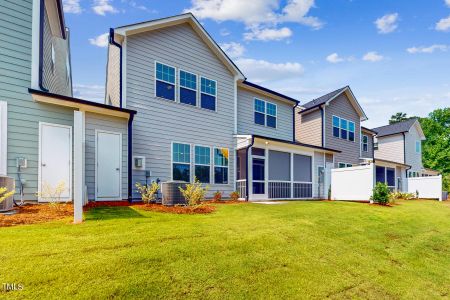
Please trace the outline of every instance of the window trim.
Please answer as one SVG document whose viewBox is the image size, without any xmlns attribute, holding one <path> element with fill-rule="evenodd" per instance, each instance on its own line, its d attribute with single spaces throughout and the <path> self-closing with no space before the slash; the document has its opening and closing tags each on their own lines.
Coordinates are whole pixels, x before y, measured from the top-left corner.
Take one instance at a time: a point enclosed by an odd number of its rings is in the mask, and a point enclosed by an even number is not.
<svg viewBox="0 0 450 300">
<path fill-rule="evenodd" d="M 154 63 L 154 97 L 158 99 L 161 99 L 165 101 L 169 101 L 178 102 L 177 99 L 178 99 L 177 86 L 178 86 L 177 69 L 176 67 L 166 63 L 164 63 L 160 61 L 155 60 Z M 175 90 L 174 98 L 173 100 L 157 96 L 157 90 L 156 85 L 157 81 L 159 81 L 168 84 L 173 85 Z M 156 67 L 158 63 L 169 67 L 174 68 L 175 72 L 174 73 L 174 83 L 169 82 L 161 79 L 157 79 L 157 69 Z"/>
<path fill-rule="evenodd" d="M 209 182 L 201 184 L 211 184 L 212 180 L 212 170 L 211 165 L 212 167 L 211 158 L 212 147 L 210 146 L 199 144 L 194 144 L 193 147 L 194 151 L 193 152 L 193 160 L 194 170 L 193 168 L 194 178 L 195 176 L 195 168 L 197 165 L 200 166 L 208 166 L 209 168 Z M 198 147 L 209 148 L 210 157 L 209 158 L 210 160 L 209 164 L 204 164 L 196 163 L 196 157 L 195 148 Z"/>
<path fill-rule="evenodd" d="M 332 137 L 347 141 L 354 143 L 357 141 L 356 136 L 356 123 L 345 118 L 340 117 L 336 115 L 332 115 L 331 126 L 332 124 Z M 338 118 L 339 120 L 339 128 L 338 126 L 339 132 L 339 137 L 336 137 L 333 132 L 333 128 L 336 127 L 333 122 L 333 118 Z M 341 126 L 342 122 L 341 121 L 343 120 L 347 122 L 347 129 L 345 129 L 347 132 L 347 137 L 346 139 L 342 138 L 342 135 L 341 130 L 343 129 Z M 354 137 L 354 141 L 350 140 L 350 136 L 349 133 L 352 132 Z M 354 130 L 352 131 L 350 131 L 350 123 L 352 123 L 354 128 Z"/>
<path fill-rule="evenodd" d="M 364 134 L 363 133 L 361 139 L 362 151 L 364 152 L 368 152 L 369 150 L 369 139 L 368 135 Z M 364 143 L 364 138 L 367 138 L 367 141 L 365 142 Z M 366 148 L 366 150 L 364 150 L 364 146 L 368 146 Z"/>
<path fill-rule="evenodd" d="M 213 162 L 213 168 L 212 172 L 213 174 L 213 178 L 212 182 L 216 185 L 229 185 L 230 183 L 230 152 L 228 147 L 224 147 L 214 146 L 213 149 L 213 158 L 212 156 Z M 215 159 L 215 149 L 227 149 L 228 153 L 228 157 L 227 166 L 222 166 L 218 165 L 217 167 L 227 168 L 227 183 L 216 183 L 215 180 L 215 166 L 216 168 Z"/>
<path fill-rule="evenodd" d="M 209 111 L 213 111 L 217 112 L 218 108 L 218 96 L 217 98 L 218 90 L 218 84 L 217 80 L 214 80 L 209 78 L 202 75 L 200 75 L 199 78 L 199 100 L 198 107 L 205 110 Z M 214 96 L 215 98 L 215 109 L 213 110 L 207 108 L 203 108 L 201 104 L 201 94 L 203 93 L 210 96 Z M 215 95 L 210 94 L 206 92 L 202 92 L 201 87 L 201 80 L 202 78 L 207 80 L 215 82 Z"/>
<path fill-rule="evenodd" d="M 192 107 L 199 107 L 199 88 L 198 90 L 199 84 L 199 75 L 195 73 L 185 70 L 181 68 L 178 68 L 178 76 L 177 95 L 176 99 L 177 98 L 175 102 L 177 102 L 184 105 L 188 105 Z M 197 89 L 195 90 L 191 88 L 187 87 L 181 86 L 181 72 L 183 72 L 191 74 L 196 76 L 196 85 Z M 186 103 L 182 103 L 181 100 L 181 88 L 187 89 L 195 92 L 196 95 L 195 99 L 197 104 L 193 105 Z"/>
<path fill-rule="evenodd" d="M 192 144 L 190 143 L 174 141 L 171 142 L 170 155 L 170 163 L 171 161 L 170 168 L 170 176 L 171 180 L 174 181 L 173 174 L 173 164 L 175 163 L 180 164 L 189 165 L 189 183 L 191 183 L 193 182 L 192 173 Z M 174 162 L 173 157 L 173 146 L 174 144 L 178 144 L 189 145 L 190 152 L 189 157 L 189 163 Z"/>
<path fill-rule="evenodd" d="M 253 97 L 253 123 L 256 125 L 263 126 L 268 128 L 277 129 L 278 127 L 278 104 L 273 102 L 262 99 L 261 98 Z M 264 126 L 263 124 L 259 124 L 255 122 L 255 113 L 259 113 L 264 115 Z M 262 112 L 256 111 L 255 106 L 256 100 L 261 101 L 264 103 L 264 112 Z M 275 106 L 276 114 L 275 116 L 271 115 L 267 113 L 267 105 L 268 103 Z M 276 122 L 275 127 L 268 126 L 267 123 L 267 116 L 270 116 L 275 118 Z"/>
</svg>

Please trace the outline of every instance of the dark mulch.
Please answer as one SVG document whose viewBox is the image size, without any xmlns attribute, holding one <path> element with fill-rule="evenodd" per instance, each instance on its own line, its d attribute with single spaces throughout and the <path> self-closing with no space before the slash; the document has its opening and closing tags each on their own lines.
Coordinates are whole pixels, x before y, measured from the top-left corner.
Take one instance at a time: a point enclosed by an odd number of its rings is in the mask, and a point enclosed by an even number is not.
<svg viewBox="0 0 450 300">
<path fill-rule="evenodd" d="M 69 204 L 62 204 L 58 203 L 53 205 L 47 204 L 40 204 L 26 205 L 19 207 L 15 208 L 16 213 L 12 215 L 8 215 L 0 214 L 0 227 L 7 227 L 19 225 L 42 223 L 62 219 L 73 216 L 73 205 L 68 203 Z"/>
</svg>

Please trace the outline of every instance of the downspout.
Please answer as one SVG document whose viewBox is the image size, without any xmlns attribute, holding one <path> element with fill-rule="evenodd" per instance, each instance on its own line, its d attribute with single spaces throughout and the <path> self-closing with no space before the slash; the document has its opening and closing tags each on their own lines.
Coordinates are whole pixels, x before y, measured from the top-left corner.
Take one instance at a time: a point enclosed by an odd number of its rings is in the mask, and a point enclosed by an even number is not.
<svg viewBox="0 0 450 300">
<path fill-rule="evenodd" d="M 42 91 L 46 92 L 50 91 L 48 89 L 44 87 L 43 82 L 43 62 L 44 32 L 44 31 L 45 9 L 44 0 L 40 0 L 40 16 L 39 33 L 40 37 L 39 38 L 39 76 L 38 81 L 39 87 Z"/>
<path fill-rule="evenodd" d="M 132 150 L 132 125 L 134 117 L 134 114 L 130 114 L 130 116 L 128 122 L 128 202 L 131 203 L 132 201 Z"/>
<path fill-rule="evenodd" d="M 403 156 L 404 160 L 403 163 L 406 164 L 406 139 L 405 132 L 402 132 L 403 138 L 403 144 L 404 158 Z M 409 170 L 413 167 L 411 166 L 405 170 L 406 179 L 407 177 L 408 179 L 408 170 Z"/>
<path fill-rule="evenodd" d="M 295 119 L 296 115 L 296 108 L 298 107 L 299 103 L 298 101 L 295 106 L 293 108 L 293 142 L 297 141 L 296 140 L 296 117 Z"/>
<path fill-rule="evenodd" d="M 122 58 L 122 45 L 121 45 L 114 40 L 114 29 L 112 28 L 110 28 L 109 38 L 110 44 L 112 44 L 119 48 L 120 54 L 120 63 L 119 67 L 120 71 L 119 70 L 120 75 L 119 82 L 119 94 L 120 108 L 122 108 Z"/>
<path fill-rule="evenodd" d="M 324 134 L 325 136 L 324 132 L 325 128 L 324 113 L 324 109 L 323 106 L 321 106 L 319 107 L 321 114 L 321 122 L 322 120 L 321 125 L 322 127 L 321 134 L 322 140 L 321 138 L 322 147 L 325 147 Z"/>
<path fill-rule="evenodd" d="M 253 146 L 254 142 L 254 137 L 252 134 L 251 141 L 251 142 L 249 146 L 247 146 L 246 151 L 246 200 L 248 203 L 249 199 L 249 166 L 248 168 L 249 162 L 249 158 L 248 160 L 249 152 L 250 148 Z"/>
<path fill-rule="evenodd" d="M 372 135 L 372 155 L 373 163 L 375 163 L 375 157 L 374 152 L 375 154 L 374 143 L 375 143 L 374 140 L 374 135 Z"/>
</svg>

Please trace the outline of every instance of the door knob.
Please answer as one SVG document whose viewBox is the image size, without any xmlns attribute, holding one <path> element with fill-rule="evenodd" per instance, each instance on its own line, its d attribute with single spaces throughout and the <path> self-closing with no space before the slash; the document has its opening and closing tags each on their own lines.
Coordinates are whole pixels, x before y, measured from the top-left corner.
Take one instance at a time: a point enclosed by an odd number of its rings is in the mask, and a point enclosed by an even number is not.
<svg viewBox="0 0 450 300">
<path fill-rule="evenodd" d="M 116 168 L 116 171 L 120 171 L 120 168 Z"/>
<path fill-rule="evenodd" d="M 40 164 L 44 167 L 47 165 L 44 163 Z"/>
</svg>

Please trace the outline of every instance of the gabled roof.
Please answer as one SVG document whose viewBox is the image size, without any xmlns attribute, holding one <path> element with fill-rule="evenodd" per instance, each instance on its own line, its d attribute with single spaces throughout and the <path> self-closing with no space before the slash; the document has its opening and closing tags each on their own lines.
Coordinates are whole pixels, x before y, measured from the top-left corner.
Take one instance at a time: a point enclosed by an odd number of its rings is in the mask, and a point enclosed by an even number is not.
<svg viewBox="0 0 450 300">
<path fill-rule="evenodd" d="M 303 113 L 311 110 L 318 107 L 329 103 L 340 95 L 345 92 L 351 103 L 362 119 L 363 121 L 368 119 L 365 113 L 351 90 L 349 86 L 345 86 L 345 87 L 338 89 L 320 97 L 306 103 L 301 106 L 305 109 L 298 113 Z"/>
<path fill-rule="evenodd" d="M 241 83 L 242 88 L 243 86 L 252 90 L 257 90 L 260 92 L 267 94 L 276 98 L 280 98 L 284 100 L 286 100 L 296 105 L 299 104 L 299 101 L 295 99 L 277 92 L 261 86 L 246 80 Z"/>
<path fill-rule="evenodd" d="M 377 132 L 377 137 L 381 137 L 391 135 L 407 132 L 411 129 L 413 125 L 416 125 L 421 136 L 424 137 L 424 135 L 417 118 L 413 118 L 404 121 L 392 124 L 379 127 L 371 129 L 376 132 Z"/>
<path fill-rule="evenodd" d="M 242 81 L 246 79 L 244 75 L 234 63 L 221 48 L 212 38 L 192 13 L 188 13 L 179 15 L 138 23 L 123 26 L 115 28 L 115 34 L 126 36 L 168 27 L 186 23 L 191 25 L 194 30 L 217 56 L 228 68 L 228 69 Z"/>
<path fill-rule="evenodd" d="M 361 130 L 371 133 L 372 135 L 376 135 L 378 133 L 373 130 L 363 126 L 361 126 Z"/>
</svg>

